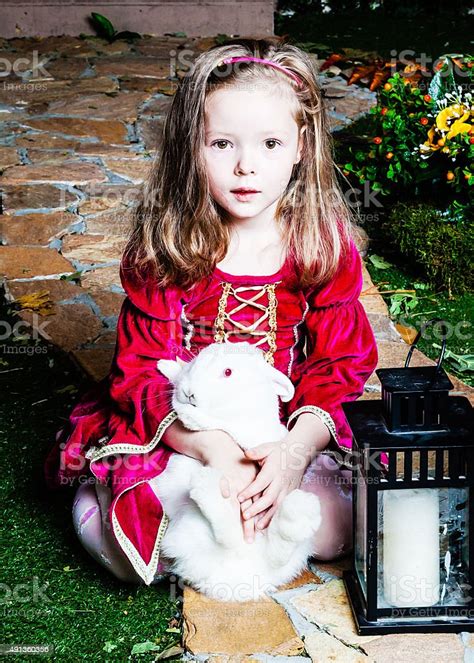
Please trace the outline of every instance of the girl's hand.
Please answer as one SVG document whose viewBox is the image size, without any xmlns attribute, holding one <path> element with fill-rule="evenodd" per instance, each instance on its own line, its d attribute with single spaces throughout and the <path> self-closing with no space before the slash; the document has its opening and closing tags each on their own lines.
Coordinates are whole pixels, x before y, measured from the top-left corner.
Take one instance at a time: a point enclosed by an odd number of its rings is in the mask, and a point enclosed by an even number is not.
<svg viewBox="0 0 474 663">
<path fill-rule="evenodd" d="M 278 442 L 265 443 L 244 452 L 247 458 L 256 459 L 262 463 L 262 467 L 255 480 L 245 489 L 240 492 L 237 496 L 242 505 L 247 505 L 242 510 L 245 519 L 253 519 L 257 514 L 262 513 L 257 523 L 257 529 L 264 529 L 270 522 L 276 510 L 288 493 L 300 486 L 308 462 L 305 458 L 293 453 L 286 437 Z M 248 499 L 258 497 L 251 506 L 247 507 Z"/>
</svg>

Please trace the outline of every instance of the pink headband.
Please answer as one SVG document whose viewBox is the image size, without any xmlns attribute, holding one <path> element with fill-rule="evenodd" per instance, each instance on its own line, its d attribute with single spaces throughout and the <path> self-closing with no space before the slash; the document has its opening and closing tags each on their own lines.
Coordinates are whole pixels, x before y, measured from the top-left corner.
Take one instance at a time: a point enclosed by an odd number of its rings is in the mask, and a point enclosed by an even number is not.
<svg viewBox="0 0 474 663">
<path fill-rule="evenodd" d="M 251 61 L 258 62 L 272 66 L 277 69 L 289 76 L 296 82 L 299 87 L 303 87 L 303 83 L 299 77 L 286 67 L 267 59 L 262 59 L 254 57 L 248 56 L 241 56 L 237 57 L 233 57 L 227 58 L 222 61 L 222 64 L 230 64 L 238 62 Z"/>
</svg>

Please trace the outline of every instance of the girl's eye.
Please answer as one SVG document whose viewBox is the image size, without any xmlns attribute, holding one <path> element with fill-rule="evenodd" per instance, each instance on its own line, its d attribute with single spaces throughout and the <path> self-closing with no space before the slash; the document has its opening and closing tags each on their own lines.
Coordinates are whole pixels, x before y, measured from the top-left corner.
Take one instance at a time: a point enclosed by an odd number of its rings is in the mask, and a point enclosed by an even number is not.
<svg viewBox="0 0 474 663">
<path fill-rule="evenodd" d="M 269 139 L 265 142 L 268 144 L 268 143 L 272 143 L 276 145 L 279 145 L 280 143 L 274 139 Z M 272 146 L 271 150 L 275 149 Z"/>
<path fill-rule="evenodd" d="M 227 367 L 224 371 L 224 375 L 227 377 L 229 377 L 232 373 L 232 369 L 228 368 Z"/>
<path fill-rule="evenodd" d="M 222 140 L 218 140 L 211 144 L 211 146 L 218 145 L 218 144 L 222 144 L 227 145 L 228 141 L 221 139 Z"/>
</svg>

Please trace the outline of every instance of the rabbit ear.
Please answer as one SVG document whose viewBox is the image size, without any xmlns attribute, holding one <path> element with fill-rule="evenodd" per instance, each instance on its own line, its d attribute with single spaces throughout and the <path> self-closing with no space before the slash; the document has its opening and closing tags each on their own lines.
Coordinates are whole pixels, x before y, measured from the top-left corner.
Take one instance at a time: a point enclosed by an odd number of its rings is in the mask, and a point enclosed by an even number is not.
<svg viewBox="0 0 474 663">
<path fill-rule="evenodd" d="M 277 395 L 279 395 L 282 401 L 285 402 L 289 401 L 294 395 L 295 390 L 293 385 L 290 379 L 283 373 L 271 365 L 267 363 L 268 370 Z"/>
<path fill-rule="evenodd" d="M 158 370 L 166 377 L 172 382 L 174 382 L 182 369 L 182 365 L 179 364 L 178 361 L 166 359 L 159 359 L 156 365 Z M 182 363 L 185 364 L 185 362 Z"/>
</svg>

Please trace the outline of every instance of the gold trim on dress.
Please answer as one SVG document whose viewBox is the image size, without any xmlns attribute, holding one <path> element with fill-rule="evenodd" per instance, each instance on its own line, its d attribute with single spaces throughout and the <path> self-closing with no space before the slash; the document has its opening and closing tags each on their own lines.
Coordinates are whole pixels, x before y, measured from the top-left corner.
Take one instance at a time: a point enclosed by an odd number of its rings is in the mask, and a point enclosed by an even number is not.
<svg viewBox="0 0 474 663">
<path fill-rule="evenodd" d="M 264 357 L 267 362 L 274 366 L 274 354 L 277 348 L 276 343 L 277 321 L 276 313 L 278 302 L 275 292 L 276 285 L 282 281 L 269 284 L 234 287 L 230 282 L 221 282 L 223 289 L 218 305 L 218 312 L 214 322 L 214 341 L 218 343 L 226 342 L 231 334 L 245 333 L 251 335 L 263 337 L 253 344 L 257 346 L 267 342 L 269 349 L 264 352 Z M 259 319 L 248 326 L 230 317 L 246 306 L 252 306 L 263 312 Z M 226 309 L 228 297 L 230 293 L 241 303 L 227 312 Z M 267 318 L 269 322 L 269 330 L 257 330 L 258 325 Z M 248 299 L 239 293 L 250 290 L 257 291 L 255 295 Z M 268 295 L 268 307 L 258 301 L 266 291 Z M 233 324 L 238 330 L 225 330 L 225 323 L 226 319 Z"/>
<path fill-rule="evenodd" d="M 317 415 L 325 423 L 338 446 L 345 451 L 351 452 L 352 449 L 341 444 L 337 432 L 335 422 L 329 413 L 325 410 L 319 407 L 312 405 L 307 405 L 299 408 L 290 415 L 287 422 L 287 429 L 292 420 L 305 412 L 311 413 Z"/>
<path fill-rule="evenodd" d="M 115 505 L 112 511 L 112 524 L 116 537 L 134 568 L 148 586 L 154 579 L 160 556 L 161 542 L 169 524 L 169 520 L 162 506 L 163 514 L 157 534 L 149 564 L 146 565 L 135 547 L 123 531 L 115 514 Z M 108 447 L 93 447 L 86 452 L 86 458 L 90 459 L 90 468 L 95 477 L 98 478 L 94 472 L 92 464 L 102 458 L 117 453 L 146 453 L 154 448 L 158 444 L 166 429 L 179 417 L 173 409 L 161 421 L 152 439 L 147 445 L 115 444 Z M 135 483 L 123 491 L 118 499 L 127 491 L 143 483 L 149 483 L 150 479 Z M 103 444 L 109 436 L 104 436 L 97 442 Z"/>
</svg>

